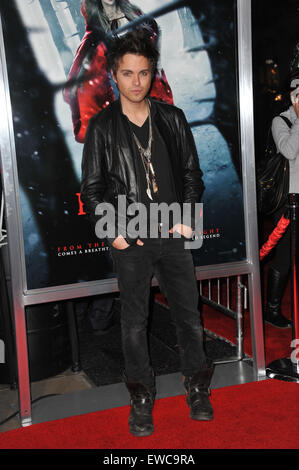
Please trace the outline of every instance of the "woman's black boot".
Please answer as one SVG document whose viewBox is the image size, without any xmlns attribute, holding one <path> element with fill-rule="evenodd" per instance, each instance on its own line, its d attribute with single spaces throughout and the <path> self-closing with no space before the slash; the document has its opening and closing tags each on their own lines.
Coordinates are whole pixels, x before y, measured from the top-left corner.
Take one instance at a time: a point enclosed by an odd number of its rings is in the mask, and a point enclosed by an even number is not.
<svg viewBox="0 0 299 470">
<path fill-rule="evenodd" d="M 292 322 L 282 315 L 281 310 L 281 303 L 287 279 L 287 276 L 282 276 L 280 272 L 273 268 L 269 268 L 268 276 L 267 295 L 267 302 L 265 311 L 264 316 L 264 320 L 269 323 L 279 328 L 288 328 L 292 326 Z"/>
<path fill-rule="evenodd" d="M 154 431 L 154 428 L 152 416 L 152 411 L 154 403 L 154 395 L 150 391 L 144 384 L 136 382 L 132 382 L 126 379 L 126 385 L 130 394 L 131 399 L 130 401 L 131 409 L 129 417 L 129 430 L 132 435 L 142 437 L 151 435 Z"/>
</svg>

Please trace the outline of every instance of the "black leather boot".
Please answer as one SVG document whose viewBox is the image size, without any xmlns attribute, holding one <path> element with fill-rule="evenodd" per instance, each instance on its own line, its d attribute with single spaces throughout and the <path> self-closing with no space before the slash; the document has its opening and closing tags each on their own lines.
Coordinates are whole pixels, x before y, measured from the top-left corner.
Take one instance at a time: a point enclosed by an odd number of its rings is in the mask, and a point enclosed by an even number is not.
<svg viewBox="0 0 299 470">
<path fill-rule="evenodd" d="M 208 421 L 213 419 L 213 409 L 209 399 L 210 393 L 210 389 L 209 387 L 213 371 L 213 368 L 208 368 L 198 372 L 190 377 L 186 377 L 184 383 L 187 395 L 186 399 L 187 403 L 190 408 L 190 418 L 195 420 L 199 420 Z"/>
<path fill-rule="evenodd" d="M 280 272 L 273 268 L 269 268 L 268 276 L 267 295 L 267 302 L 264 314 L 264 320 L 268 323 L 279 328 L 288 328 L 292 326 L 292 322 L 282 315 L 281 310 L 281 303 L 287 279 L 284 275 L 283 277 Z"/>
<path fill-rule="evenodd" d="M 154 396 L 144 384 L 131 382 L 128 380 L 125 382 L 131 397 L 130 403 L 131 405 L 131 409 L 129 417 L 129 430 L 132 435 L 142 437 L 150 435 L 154 432 L 154 428 L 152 416 L 152 411 L 154 403 Z"/>
</svg>

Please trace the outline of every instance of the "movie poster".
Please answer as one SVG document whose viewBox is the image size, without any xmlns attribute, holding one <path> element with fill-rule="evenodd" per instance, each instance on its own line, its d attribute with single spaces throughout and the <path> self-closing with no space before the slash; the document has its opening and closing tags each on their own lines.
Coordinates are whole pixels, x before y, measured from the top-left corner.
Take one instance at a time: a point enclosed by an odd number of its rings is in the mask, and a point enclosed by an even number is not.
<svg viewBox="0 0 299 470">
<path fill-rule="evenodd" d="M 144 17 L 156 36 L 161 54 L 158 71 L 161 79 L 157 99 L 170 100 L 184 111 L 194 136 L 203 173 L 205 191 L 203 197 L 204 216 L 203 246 L 193 252 L 196 266 L 204 266 L 243 260 L 246 256 L 239 135 L 237 69 L 236 0 L 204 0 L 198 1 L 142 0 L 133 2 L 124 0 L 1 0 L 1 14 L 13 120 L 27 281 L 27 290 L 105 279 L 114 276 L 108 243 L 97 238 L 84 210 L 80 197 L 81 161 L 85 134 L 90 117 L 117 99 L 117 90 L 108 71 L 103 66 L 103 56 L 111 30 L 124 34 L 129 23 Z M 105 11 L 115 5 L 120 16 L 114 21 L 109 21 Z"/>
</svg>

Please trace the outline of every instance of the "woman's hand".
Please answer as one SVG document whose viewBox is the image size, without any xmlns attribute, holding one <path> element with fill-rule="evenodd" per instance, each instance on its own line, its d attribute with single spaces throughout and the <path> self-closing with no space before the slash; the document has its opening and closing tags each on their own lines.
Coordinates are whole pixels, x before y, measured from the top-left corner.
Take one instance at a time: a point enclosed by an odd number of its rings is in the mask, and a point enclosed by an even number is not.
<svg viewBox="0 0 299 470">
<path fill-rule="evenodd" d="M 296 88 L 296 89 L 291 92 L 291 99 L 294 109 L 296 113 L 297 117 L 299 117 L 299 87 Z"/>
</svg>

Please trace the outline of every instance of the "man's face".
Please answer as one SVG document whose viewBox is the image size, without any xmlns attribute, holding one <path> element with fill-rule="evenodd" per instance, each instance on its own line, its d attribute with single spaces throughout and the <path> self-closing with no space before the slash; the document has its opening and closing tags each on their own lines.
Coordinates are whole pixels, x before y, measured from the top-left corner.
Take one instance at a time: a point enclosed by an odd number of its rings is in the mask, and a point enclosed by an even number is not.
<svg viewBox="0 0 299 470">
<path fill-rule="evenodd" d="M 119 89 L 121 99 L 133 103 L 138 103 L 142 102 L 148 93 L 151 85 L 151 68 L 149 59 L 141 55 L 128 53 L 123 56 L 119 62 L 116 77 L 113 73 L 113 77 Z"/>
</svg>

